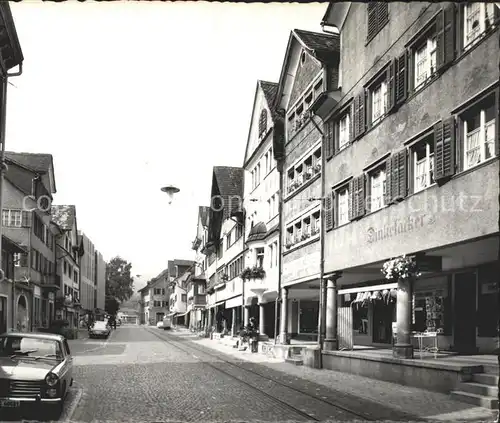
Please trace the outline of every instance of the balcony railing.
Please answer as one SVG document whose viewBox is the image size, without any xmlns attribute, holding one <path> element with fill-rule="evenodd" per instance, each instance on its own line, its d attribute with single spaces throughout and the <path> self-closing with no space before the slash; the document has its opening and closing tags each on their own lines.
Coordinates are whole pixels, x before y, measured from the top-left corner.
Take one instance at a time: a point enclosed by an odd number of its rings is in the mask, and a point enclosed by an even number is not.
<svg viewBox="0 0 500 423">
<path fill-rule="evenodd" d="M 189 300 L 188 301 L 188 305 L 206 305 L 206 295 L 204 294 L 197 294 L 199 295 L 195 295 Z"/>
</svg>

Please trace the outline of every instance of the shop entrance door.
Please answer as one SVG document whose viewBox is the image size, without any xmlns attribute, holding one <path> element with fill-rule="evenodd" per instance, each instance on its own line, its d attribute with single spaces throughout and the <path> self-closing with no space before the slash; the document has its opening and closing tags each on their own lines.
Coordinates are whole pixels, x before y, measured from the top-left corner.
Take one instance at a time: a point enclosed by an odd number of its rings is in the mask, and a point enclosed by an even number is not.
<svg viewBox="0 0 500 423">
<path fill-rule="evenodd" d="M 477 291 L 476 274 L 473 272 L 455 274 L 454 293 L 454 348 L 456 352 L 466 354 L 477 353 L 476 342 L 476 305 Z"/>
<path fill-rule="evenodd" d="M 373 302 L 373 343 L 392 344 L 392 323 L 394 319 L 395 309 L 395 303 L 390 303 L 388 304 L 383 301 L 378 300 Z"/>
</svg>

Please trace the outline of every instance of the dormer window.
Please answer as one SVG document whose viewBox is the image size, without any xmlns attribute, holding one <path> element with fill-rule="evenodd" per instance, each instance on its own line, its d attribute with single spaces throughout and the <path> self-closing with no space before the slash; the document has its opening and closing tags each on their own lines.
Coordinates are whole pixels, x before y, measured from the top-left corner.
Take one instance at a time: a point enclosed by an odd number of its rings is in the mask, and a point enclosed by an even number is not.
<svg viewBox="0 0 500 423">
<path fill-rule="evenodd" d="M 303 50 L 300 57 L 300 62 L 301 66 L 304 65 L 304 64 L 306 60 L 306 52 Z"/>
<path fill-rule="evenodd" d="M 260 137 L 266 132 L 267 128 L 267 110 L 263 109 L 261 112 L 259 120 L 259 137 Z"/>
</svg>

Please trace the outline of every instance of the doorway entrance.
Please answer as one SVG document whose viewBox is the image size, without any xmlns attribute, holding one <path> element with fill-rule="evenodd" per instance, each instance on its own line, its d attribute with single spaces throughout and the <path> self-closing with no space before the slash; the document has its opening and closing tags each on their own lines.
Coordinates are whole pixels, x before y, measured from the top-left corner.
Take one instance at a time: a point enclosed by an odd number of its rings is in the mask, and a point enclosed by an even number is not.
<svg viewBox="0 0 500 423">
<path fill-rule="evenodd" d="M 454 290 L 454 327 L 453 334 L 455 351 L 464 354 L 472 354 L 477 353 L 476 338 L 476 312 L 477 290 L 477 280 L 475 272 L 460 273 L 455 275 Z"/>
<path fill-rule="evenodd" d="M 17 330 L 20 332 L 25 332 L 29 331 L 29 327 L 28 308 L 26 297 L 24 295 L 20 295 L 18 300 L 17 309 Z"/>
<path fill-rule="evenodd" d="M 395 320 L 396 308 L 396 303 L 391 303 L 387 304 L 383 301 L 378 300 L 373 302 L 373 343 L 392 344 L 392 324 Z"/>
</svg>

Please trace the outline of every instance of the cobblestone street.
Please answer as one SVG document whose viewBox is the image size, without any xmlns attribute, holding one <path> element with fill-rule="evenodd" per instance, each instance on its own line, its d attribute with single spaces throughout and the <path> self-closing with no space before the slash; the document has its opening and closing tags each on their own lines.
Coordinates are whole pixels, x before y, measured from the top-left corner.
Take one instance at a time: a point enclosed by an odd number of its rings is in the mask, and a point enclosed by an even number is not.
<svg viewBox="0 0 500 423">
<path fill-rule="evenodd" d="M 409 388 L 399 387 L 374 381 L 355 392 L 356 377 L 344 376 L 341 384 L 326 380 L 334 373 L 310 369 L 298 368 L 272 359 L 265 363 L 259 363 L 260 355 L 244 360 L 229 348 L 205 339 L 199 339 L 190 334 L 175 332 L 166 332 L 153 328 L 123 326 L 114 331 L 108 341 L 82 339 L 71 341 L 75 370 L 75 386 L 61 420 L 77 422 L 105 421 L 112 422 L 205 421 L 335 421 L 375 420 L 382 421 L 442 420 L 455 421 L 492 421 L 489 411 L 446 400 L 445 396 L 437 396 L 434 401 Z M 402 398 L 402 391 L 414 398 L 411 409 Z M 427 414 L 427 403 L 419 403 L 420 412 L 415 408 L 416 401 L 429 401 Z M 375 386 L 380 395 L 374 399 L 371 392 Z M 435 402 L 443 401 L 440 414 Z"/>
</svg>

